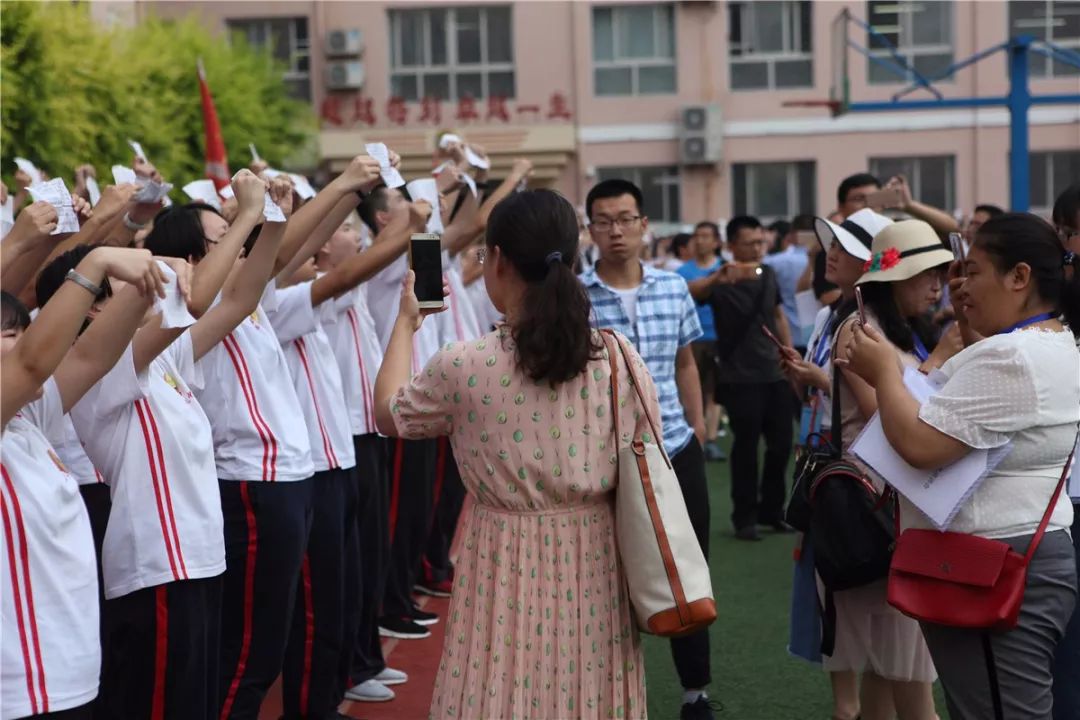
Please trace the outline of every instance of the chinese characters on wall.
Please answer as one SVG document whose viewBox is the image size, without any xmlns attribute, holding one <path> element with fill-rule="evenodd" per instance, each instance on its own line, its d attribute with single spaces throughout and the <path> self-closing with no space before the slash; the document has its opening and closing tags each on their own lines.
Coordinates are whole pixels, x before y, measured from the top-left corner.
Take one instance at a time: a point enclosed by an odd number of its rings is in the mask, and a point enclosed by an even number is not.
<svg viewBox="0 0 1080 720">
<path fill-rule="evenodd" d="M 381 107 L 377 106 L 374 99 L 360 94 L 347 95 L 331 94 L 324 99 L 319 113 L 324 127 L 337 127 L 376 126 L 381 118 L 395 126 L 453 123 L 457 124 L 478 123 L 528 123 L 562 121 L 571 121 L 573 117 L 566 94 L 556 92 L 551 95 L 545 108 L 537 104 L 516 103 L 506 97 L 492 96 L 483 101 L 466 96 L 454 103 L 427 96 L 419 103 L 409 103 L 400 97 L 390 97 Z"/>
</svg>

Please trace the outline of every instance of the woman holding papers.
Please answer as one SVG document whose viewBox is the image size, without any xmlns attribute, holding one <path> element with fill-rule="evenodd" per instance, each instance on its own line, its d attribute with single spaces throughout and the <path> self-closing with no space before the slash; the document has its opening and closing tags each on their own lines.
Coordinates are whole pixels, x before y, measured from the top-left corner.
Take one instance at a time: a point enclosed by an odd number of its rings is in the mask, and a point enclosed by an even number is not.
<svg viewBox="0 0 1080 720">
<path fill-rule="evenodd" d="M 885 329 L 888 338 L 881 343 L 893 368 L 943 362 L 942 350 L 935 356 L 920 357 L 915 345 L 933 344 L 930 335 L 916 335 L 910 319 L 924 315 L 941 290 L 942 273 L 939 268 L 953 257 L 943 249 L 931 227 L 919 221 L 896 222 L 865 209 L 839 225 L 819 219 L 815 230 L 827 252 L 827 278 L 841 288 L 843 299 L 837 311 L 833 345 L 833 357 L 847 345 L 859 321 L 859 309 L 855 297 L 855 285 L 862 285 L 866 322 Z M 935 718 L 931 684 L 937 676 L 917 622 L 899 613 L 887 603 L 885 578 L 864 586 L 832 593 L 836 609 L 835 649 L 822 663 L 834 676 L 845 671 L 861 673 L 861 718 Z M 832 384 L 829 395 L 839 398 L 841 428 L 832 428 L 833 440 L 846 452 L 878 408 L 872 388 L 852 372 L 843 369 Z M 929 250 L 904 255 L 907 250 L 924 247 Z"/>
<path fill-rule="evenodd" d="M 906 389 L 893 351 L 879 327 L 856 327 L 840 345 L 839 363 L 871 386 L 886 436 L 897 453 L 910 465 L 924 469 L 942 468 L 976 449 L 1010 448 L 1002 461 L 969 493 L 948 530 L 1000 541 L 1022 554 L 1026 551 L 1045 511 L 1051 509 L 1045 534 L 1030 560 L 1018 624 L 1007 633 L 923 623 L 923 631 L 944 685 L 951 718 L 1051 718 L 1052 657 L 1076 602 L 1076 570 L 1073 547 L 1067 531 L 1072 521 L 1072 505 L 1060 491 L 1059 479 L 1074 445 L 1080 412 L 1080 360 L 1073 334 L 1080 325 L 1080 266 L 1053 228 L 1032 214 L 1009 214 L 986 222 L 979 230 L 963 267 L 964 278 L 953 295 L 958 322 L 981 339 L 944 364 L 931 378 L 943 386 L 921 407 Z M 908 502 L 901 502 L 902 527 L 930 527 L 929 520 Z"/>
</svg>

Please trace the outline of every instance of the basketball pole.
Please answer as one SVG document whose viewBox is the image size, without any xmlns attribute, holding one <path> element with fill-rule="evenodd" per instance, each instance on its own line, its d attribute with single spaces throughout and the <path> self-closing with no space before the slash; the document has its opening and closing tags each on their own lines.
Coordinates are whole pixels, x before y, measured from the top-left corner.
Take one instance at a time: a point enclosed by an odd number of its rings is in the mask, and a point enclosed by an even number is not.
<svg viewBox="0 0 1080 720">
<path fill-rule="evenodd" d="M 1030 209 L 1030 131 L 1029 112 L 1032 106 L 1061 104 L 1080 106 L 1080 94 L 1044 95 L 1032 96 L 1029 83 L 1030 52 L 1038 52 L 1049 59 L 1080 67 L 1080 55 L 1045 41 L 1040 41 L 1040 47 L 1033 47 L 1035 40 L 1030 34 L 1012 38 L 993 48 L 982 51 L 963 61 L 956 63 L 932 78 L 924 78 L 911 67 L 900 68 L 916 75 L 917 80 L 912 86 L 897 94 L 889 101 L 847 102 L 839 112 L 875 112 L 905 110 L 925 110 L 957 108 L 1004 107 L 1008 109 L 1010 122 L 1010 138 L 1009 161 L 1010 170 L 1009 193 L 1011 210 L 1024 213 Z M 943 98 L 932 86 L 933 82 L 953 75 L 957 70 L 980 61 L 1004 48 L 1009 54 L 1009 92 L 1003 97 Z M 874 61 L 870 51 L 847 38 L 846 26 L 847 22 L 856 22 L 873 35 L 878 35 L 870 25 L 852 16 L 845 10 L 842 14 L 845 30 L 845 51 L 843 55 L 846 65 L 846 48 L 852 48 Z M 921 87 L 936 95 L 934 99 L 918 100 L 899 100 L 904 94 Z M 894 51 L 889 40 L 882 38 Z M 844 83 L 848 82 L 845 71 Z"/>
</svg>

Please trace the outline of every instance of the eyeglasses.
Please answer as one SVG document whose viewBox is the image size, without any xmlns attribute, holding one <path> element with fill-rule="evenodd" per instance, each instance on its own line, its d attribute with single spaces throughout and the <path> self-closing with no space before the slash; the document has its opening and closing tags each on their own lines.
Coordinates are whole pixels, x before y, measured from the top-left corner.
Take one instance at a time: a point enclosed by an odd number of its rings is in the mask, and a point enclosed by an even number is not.
<svg viewBox="0 0 1080 720">
<path fill-rule="evenodd" d="M 641 216 L 630 216 L 621 216 L 615 219 L 599 218 L 591 223 L 592 228 L 601 233 L 608 233 L 616 225 L 623 231 L 631 229 L 641 220 Z"/>
</svg>

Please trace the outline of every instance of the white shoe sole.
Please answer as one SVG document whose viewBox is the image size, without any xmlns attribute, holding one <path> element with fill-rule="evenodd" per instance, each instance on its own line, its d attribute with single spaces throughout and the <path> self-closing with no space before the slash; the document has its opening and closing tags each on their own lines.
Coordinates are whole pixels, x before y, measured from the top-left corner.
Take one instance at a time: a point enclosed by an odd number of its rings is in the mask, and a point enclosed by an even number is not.
<svg viewBox="0 0 1080 720">
<path fill-rule="evenodd" d="M 367 696 L 359 694 L 354 694 L 346 690 L 345 698 L 351 701 L 358 702 L 378 703 L 389 702 L 395 699 L 395 695 L 391 695 L 388 697 L 379 697 Z"/>
<path fill-rule="evenodd" d="M 429 620 L 422 620 L 413 618 L 413 620 L 416 624 L 427 627 L 435 625 L 439 622 L 438 618 L 433 619 Z"/>
<path fill-rule="evenodd" d="M 398 632 L 386 629 L 380 626 L 379 631 L 380 636 L 399 639 L 422 639 L 430 637 L 431 633 L 426 631 L 423 635 Z"/>
</svg>

